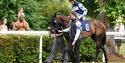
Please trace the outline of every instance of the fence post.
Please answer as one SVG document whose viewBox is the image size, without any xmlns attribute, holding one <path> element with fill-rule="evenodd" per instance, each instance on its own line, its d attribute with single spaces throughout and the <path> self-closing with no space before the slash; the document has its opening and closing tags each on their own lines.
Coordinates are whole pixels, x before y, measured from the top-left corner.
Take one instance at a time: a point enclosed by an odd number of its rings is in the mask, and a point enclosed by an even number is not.
<svg viewBox="0 0 125 63">
<path fill-rule="evenodd" d="M 102 62 L 105 63 L 105 61 L 104 52 L 102 55 Z"/>
<path fill-rule="evenodd" d="M 39 63 L 42 63 L 42 35 L 40 35 L 40 39 L 39 50 Z"/>
</svg>

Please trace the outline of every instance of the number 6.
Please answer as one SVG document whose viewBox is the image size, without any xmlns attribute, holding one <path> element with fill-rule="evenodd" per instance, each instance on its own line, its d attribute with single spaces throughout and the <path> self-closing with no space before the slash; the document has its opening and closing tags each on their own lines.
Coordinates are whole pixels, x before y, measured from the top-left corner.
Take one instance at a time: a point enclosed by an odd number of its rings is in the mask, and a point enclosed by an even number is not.
<svg viewBox="0 0 125 63">
<path fill-rule="evenodd" d="M 86 30 L 89 31 L 90 31 L 89 26 L 89 24 L 86 24 Z"/>
</svg>

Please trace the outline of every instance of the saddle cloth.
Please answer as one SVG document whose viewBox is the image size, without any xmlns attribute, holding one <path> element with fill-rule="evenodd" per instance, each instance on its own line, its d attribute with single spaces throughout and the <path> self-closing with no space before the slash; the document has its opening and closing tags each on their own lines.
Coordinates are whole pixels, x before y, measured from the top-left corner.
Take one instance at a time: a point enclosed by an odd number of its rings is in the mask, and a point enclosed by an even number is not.
<svg viewBox="0 0 125 63">
<path fill-rule="evenodd" d="M 89 20 L 83 20 L 85 21 L 81 21 L 82 26 L 81 24 L 82 28 L 82 31 L 87 31 L 87 32 L 91 31 L 91 25 Z"/>
</svg>

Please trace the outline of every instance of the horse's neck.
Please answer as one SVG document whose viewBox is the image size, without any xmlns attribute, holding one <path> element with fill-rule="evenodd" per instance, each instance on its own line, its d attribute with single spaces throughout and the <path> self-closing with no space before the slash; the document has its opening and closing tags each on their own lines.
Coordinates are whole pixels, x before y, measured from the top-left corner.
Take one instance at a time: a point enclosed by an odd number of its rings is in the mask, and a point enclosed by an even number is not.
<svg viewBox="0 0 125 63">
<path fill-rule="evenodd" d="M 57 17 L 60 21 L 64 21 L 65 23 L 69 23 L 70 20 L 68 16 L 60 15 L 57 16 Z"/>
</svg>

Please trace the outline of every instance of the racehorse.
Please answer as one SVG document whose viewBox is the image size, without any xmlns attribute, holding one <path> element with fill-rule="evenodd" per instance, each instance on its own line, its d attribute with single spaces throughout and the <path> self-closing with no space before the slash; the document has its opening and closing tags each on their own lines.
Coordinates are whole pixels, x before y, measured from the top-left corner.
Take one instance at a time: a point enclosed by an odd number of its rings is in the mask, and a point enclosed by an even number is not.
<svg viewBox="0 0 125 63">
<path fill-rule="evenodd" d="M 108 60 L 106 52 L 105 47 L 104 47 L 106 43 L 106 34 L 107 26 L 105 21 L 99 21 L 95 19 L 92 20 L 86 21 L 90 23 L 90 31 L 83 31 L 82 29 L 81 33 L 81 37 L 84 38 L 91 37 L 96 43 L 96 54 L 94 58 L 94 62 L 95 62 L 98 55 L 100 51 L 100 48 L 103 52 L 105 57 L 105 62 L 108 63 Z M 55 15 L 54 20 L 52 20 L 52 23 L 54 23 L 55 28 L 52 28 L 56 31 L 57 31 L 56 29 L 57 25 L 59 28 L 59 26 L 63 28 L 66 28 L 68 25 L 70 21 L 70 18 L 66 16 L 60 15 Z M 76 58 L 77 54 L 75 55 L 72 54 L 74 53 L 78 53 L 79 49 L 79 45 L 76 44 L 75 47 L 78 47 L 76 48 L 77 52 L 75 52 L 73 51 L 73 47 L 71 47 L 72 43 L 71 45 L 72 40 L 68 40 L 68 51 L 70 56 L 73 63 L 77 63 L 75 62 L 77 58 L 77 56 Z M 75 30 L 74 26 L 76 25 L 72 24 L 76 22 L 75 21 L 71 21 L 70 25 L 71 23 L 71 29 L 70 27 L 71 31 L 69 33 L 69 37 L 66 39 L 73 39 L 75 33 L 76 32 L 71 30 Z M 75 43 L 79 43 L 81 41 L 79 40 Z M 84 25 L 86 25 L 85 23 Z"/>
</svg>

